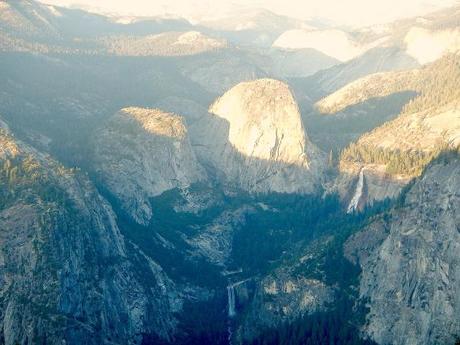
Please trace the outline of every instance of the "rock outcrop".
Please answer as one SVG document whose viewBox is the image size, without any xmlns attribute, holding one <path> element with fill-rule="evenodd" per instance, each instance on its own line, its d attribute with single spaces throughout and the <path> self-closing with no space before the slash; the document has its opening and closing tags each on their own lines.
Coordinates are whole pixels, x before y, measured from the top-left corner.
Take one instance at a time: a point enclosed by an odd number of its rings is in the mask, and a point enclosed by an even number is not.
<svg viewBox="0 0 460 345">
<path fill-rule="evenodd" d="M 309 140 L 304 129 L 297 104 L 288 86 L 282 82 L 270 79 L 261 79 L 256 81 L 240 83 L 227 92 L 210 107 L 211 117 L 198 122 L 199 132 L 194 134 L 194 142 L 199 158 L 229 185 L 254 193 L 262 192 L 312 193 L 318 185 L 321 178 L 323 167 L 322 155 Z"/>
<path fill-rule="evenodd" d="M 345 246 L 345 253 L 352 261 L 359 262 L 362 268 L 360 291 L 361 298 L 368 301 L 369 310 L 365 332 L 379 344 L 412 345 L 445 344 L 453 344 L 460 331 L 460 258 L 458 254 L 460 250 L 460 196 L 458 189 L 460 182 L 460 157 L 451 155 L 441 158 L 431 165 L 420 179 L 410 188 L 401 207 L 394 209 L 390 215 L 374 222 L 367 229 L 351 238 Z"/>
<path fill-rule="evenodd" d="M 149 198 L 160 195 L 165 191 L 176 188 L 185 188 L 195 182 L 204 180 L 206 176 L 203 170 L 197 162 L 194 153 L 191 148 L 186 127 L 183 119 L 179 116 L 156 109 L 126 108 L 114 115 L 103 129 L 99 131 L 94 147 L 94 168 L 104 185 L 120 202 L 124 210 L 138 223 L 146 225 L 152 216 L 152 209 L 150 205 Z"/>
<path fill-rule="evenodd" d="M 203 226 L 199 234 L 193 237 L 187 239 L 187 243 L 191 246 L 193 255 L 204 257 L 211 263 L 215 265 L 224 267 L 228 262 L 231 257 L 234 233 L 239 229 L 245 225 L 245 216 L 254 210 L 248 206 L 244 206 L 234 211 L 225 211 L 210 223 Z"/>
</svg>

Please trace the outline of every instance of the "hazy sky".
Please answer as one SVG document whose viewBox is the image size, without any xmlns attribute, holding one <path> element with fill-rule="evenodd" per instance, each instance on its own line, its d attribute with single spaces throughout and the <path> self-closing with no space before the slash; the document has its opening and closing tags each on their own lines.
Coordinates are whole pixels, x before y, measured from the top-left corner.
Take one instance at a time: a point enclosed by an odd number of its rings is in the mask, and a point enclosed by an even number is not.
<svg viewBox="0 0 460 345">
<path fill-rule="evenodd" d="M 123 15 L 140 15 L 144 16 L 153 15 L 172 14 L 189 18 L 218 17 L 231 10 L 250 7 L 265 8 L 277 13 L 304 19 L 315 17 L 323 18 L 338 24 L 360 26 L 386 22 L 399 18 L 415 16 L 458 3 L 460 0 L 128 0 L 39 0 L 45 3 L 68 6 L 72 5 L 77 7 L 88 8 L 104 12 Z"/>
</svg>

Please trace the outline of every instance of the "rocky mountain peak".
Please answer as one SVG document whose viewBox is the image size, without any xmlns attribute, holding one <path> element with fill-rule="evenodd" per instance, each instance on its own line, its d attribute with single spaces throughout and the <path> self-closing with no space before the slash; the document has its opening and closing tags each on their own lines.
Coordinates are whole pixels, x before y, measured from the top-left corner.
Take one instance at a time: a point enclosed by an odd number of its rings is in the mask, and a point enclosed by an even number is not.
<svg viewBox="0 0 460 345">
<path fill-rule="evenodd" d="M 261 79 L 256 81 L 244 82 L 239 84 L 227 92 L 210 107 L 210 112 L 228 121 L 229 125 L 229 141 L 237 151 L 247 156 L 270 161 L 275 161 L 302 166 L 309 166 L 305 150 L 307 139 L 297 104 L 287 84 L 273 79 Z"/>
<path fill-rule="evenodd" d="M 199 132 L 194 131 L 194 145 L 201 160 L 225 181 L 232 185 L 251 192 L 312 192 L 322 173 L 321 156 L 314 145 L 309 141 L 304 128 L 298 106 L 288 86 L 283 82 L 271 79 L 260 79 L 255 81 L 243 82 L 235 86 L 214 102 L 209 109 L 211 116 L 196 124 Z"/>
</svg>

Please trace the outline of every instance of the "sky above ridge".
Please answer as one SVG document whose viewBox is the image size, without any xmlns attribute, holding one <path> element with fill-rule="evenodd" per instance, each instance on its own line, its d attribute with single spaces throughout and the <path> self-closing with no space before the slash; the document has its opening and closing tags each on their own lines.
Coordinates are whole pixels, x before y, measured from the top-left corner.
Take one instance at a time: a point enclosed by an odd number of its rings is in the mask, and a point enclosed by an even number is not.
<svg viewBox="0 0 460 345">
<path fill-rule="evenodd" d="M 363 26 L 387 22 L 402 18 L 420 15 L 459 3 L 459 0 L 128 0 L 40 0 L 41 2 L 55 5 L 70 6 L 99 12 L 125 16 L 138 16 L 173 15 L 183 17 L 195 21 L 205 19 L 221 18 L 230 12 L 247 8 L 264 8 L 276 13 L 302 19 L 321 18 L 338 25 Z"/>
</svg>

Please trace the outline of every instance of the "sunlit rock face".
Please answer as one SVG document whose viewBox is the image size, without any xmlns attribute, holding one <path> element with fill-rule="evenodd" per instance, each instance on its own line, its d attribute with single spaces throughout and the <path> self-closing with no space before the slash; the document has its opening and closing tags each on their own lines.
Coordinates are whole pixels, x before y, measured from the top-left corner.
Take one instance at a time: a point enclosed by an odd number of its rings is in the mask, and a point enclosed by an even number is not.
<svg viewBox="0 0 460 345">
<path fill-rule="evenodd" d="M 420 80 L 422 73 L 419 69 L 391 72 L 386 72 L 371 74 L 356 80 L 348 84 L 318 101 L 315 105 L 318 111 L 323 114 L 336 114 L 344 110 L 349 107 L 368 101 L 373 98 L 383 97 L 387 97 L 398 92 L 409 91 L 418 89 L 413 85 L 415 80 Z"/>
<path fill-rule="evenodd" d="M 297 105 L 287 85 L 275 80 L 264 79 L 254 82 L 242 83 L 229 91 L 211 106 L 210 112 L 226 120 L 230 123 L 228 140 L 242 154 L 260 159 L 281 161 L 288 164 L 294 164 L 302 166 L 308 166 L 305 150 L 306 138 Z"/>
<path fill-rule="evenodd" d="M 196 134 L 196 147 L 201 158 L 228 182 L 251 192 L 312 192 L 318 183 L 322 170 L 322 157 L 314 146 L 309 141 L 304 129 L 297 104 L 288 86 L 282 82 L 270 79 L 261 79 L 254 81 L 240 83 L 222 96 L 209 109 L 211 116 L 200 124 L 201 132 Z"/>
<path fill-rule="evenodd" d="M 149 202 L 149 198 L 159 195 L 165 191 L 175 188 L 186 188 L 191 184 L 205 179 L 205 173 L 199 165 L 191 148 L 186 127 L 183 119 L 179 116 L 156 109 L 126 108 L 114 115 L 98 135 L 94 147 L 94 168 L 107 187 L 120 201 L 125 211 L 141 224 L 147 224 L 152 215 L 152 210 Z"/>
</svg>

